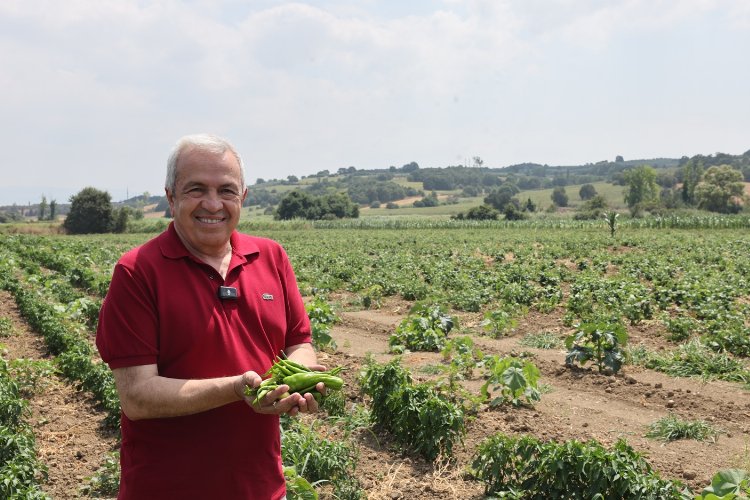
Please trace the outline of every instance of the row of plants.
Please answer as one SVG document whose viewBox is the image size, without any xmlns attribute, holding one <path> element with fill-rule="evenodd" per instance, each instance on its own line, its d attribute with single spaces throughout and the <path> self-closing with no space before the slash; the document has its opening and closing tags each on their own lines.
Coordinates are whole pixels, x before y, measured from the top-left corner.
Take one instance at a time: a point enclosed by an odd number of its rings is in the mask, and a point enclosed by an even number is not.
<svg viewBox="0 0 750 500">
<path fill-rule="evenodd" d="M 37 457 L 37 450 L 33 431 L 26 421 L 28 414 L 28 401 L 23 397 L 21 388 L 11 374 L 7 361 L 0 357 L 0 498 L 47 499 L 41 488 L 41 484 L 46 480 L 47 470 Z"/>
</svg>

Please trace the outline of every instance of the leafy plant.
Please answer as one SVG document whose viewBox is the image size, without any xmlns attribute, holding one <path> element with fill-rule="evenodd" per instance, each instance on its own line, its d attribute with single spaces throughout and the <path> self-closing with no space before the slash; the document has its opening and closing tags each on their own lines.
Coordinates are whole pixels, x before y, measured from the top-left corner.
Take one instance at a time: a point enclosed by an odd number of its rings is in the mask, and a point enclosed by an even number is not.
<svg viewBox="0 0 750 500">
<path fill-rule="evenodd" d="M 120 475 L 119 452 L 115 451 L 108 454 L 101 465 L 92 476 L 88 478 L 88 483 L 81 488 L 81 492 L 85 495 L 91 497 L 113 497 L 117 496 L 121 475 Z"/>
<path fill-rule="evenodd" d="M 607 224 L 610 231 L 610 237 L 614 237 L 616 232 L 617 226 L 617 220 L 620 214 L 614 211 L 604 212 L 603 217 Z"/>
<path fill-rule="evenodd" d="M 716 429 L 708 423 L 704 421 L 689 421 L 681 419 L 675 415 L 671 414 L 659 419 L 651 424 L 646 436 L 652 438 L 656 438 L 668 442 L 681 439 L 691 439 L 701 441 L 708 439 L 712 439 L 719 433 Z"/>
<path fill-rule="evenodd" d="M 372 413 L 373 423 L 391 433 L 402 446 L 417 453 L 429 461 L 435 461 L 439 456 L 451 458 L 454 445 L 462 440 L 465 429 L 465 419 L 462 407 L 443 397 L 429 384 L 412 384 L 410 374 L 401 365 L 398 357 L 383 366 L 370 360 L 361 378 L 362 391 L 372 398 Z"/>
<path fill-rule="evenodd" d="M 319 422 L 314 420 L 311 425 L 307 426 L 295 419 L 288 419 L 286 426 L 282 427 L 282 458 L 285 466 L 292 466 L 298 474 L 313 484 L 318 484 L 322 482 L 330 482 L 336 491 L 337 483 L 350 484 L 347 488 L 351 491 L 351 474 L 357 465 L 357 450 L 350 442 L 325 438 L 315 429 Z M 347 498 L 359 498 L 350 496 Z"/>
<path fill-rule="evenodd" d="M 456 378 L 469 379 L 473 376 L 473 372 L 479 362 L 484 358 L 481 350 L 475 347 L 473 339 L 469 336 L 462 336 L 447 341 L 441 352 L 444 361 L 448 362 L 447 372 Z"/>
<path fill-rule="evenodd" d="M 517 320 L 513 318 L 509 312 L 503 309 L 486 312 L 483 320 L 479 325 L 493 338 L 498 338 L 506 334 L 508 331 L 517 326 Z"/>
<path fill-rule="evenodd" d="M 331 327 L 340 320 L 331 307 L 322 296 L 318 295 L 310 302 L 306 305 L 306 309 L 311 325 L 313 345 L 318 349 L 323 350 L 331 350 L 335 351 L 337 348 L 336 342 L 330 334 Z"/>
<path fill-rule="evenodd" d="M 448 333 L 455 327 L 455 319 L 447 313 L 442 306 L 435 304 L 418 303 L 413 307 L 408 316 L 400 323 L 395 332 L 389 339 L 389 346 L 392 352 L 401 353 L 407 350 L 424 351 L 439 351 L 444 347 Z"/>
<path fill-rule="evenodd" d="M 20 392 L 27 397 L 40 392 L 49 384 L 48 378 L 57 373 L 57 370 L 51 361 L 42 359 L 38 360 L 20 358 L 12 360 L 9 364 L 9 370 L 12 376 L 18 385 Z"/>
<path fill-rule="evenodd" d="M 568 351 L 565 359 L 566 365 L 573 365 L 576 361 L 583 365 L 591 360 L 601 373 L 607 368 L 616 374 L 620 369 L 623 362 L 622 348 L 627 342 L 627 333 L 622 323 L 604 320 L 594 322 L 585 322 L 580 324 L 576 332 L 566 338 L 565 344 Z"/>
<path fill-rule="evenodd" d="M 633 498 L 660 500 L 682 500 L 681 484 L 661 479 L 648 463 L 623 440 L 619 440 L 610 451 L 596 441 L 582 442 L 574 440 L 561 443 L 545 442 L 529 436 L 516 437 L 496 434 L 480 444 L 472 459 L 469 474 L 485 483 L 485 494 L 494 497 L 519 498 L 535 500 L 554 498 L 618 499 Z"/>
<path fill-rule="evenodd" d="M 555 349 L 564 347 L 564 342 L 556 334 L 549 332 L 541 332 L 539 333 L 528 334 L 519 340 L 519 344 L 526 347 L 531 347 L 539 349 Z"/>
<path fill-rule="evenodd" d="M 288 500 L 316 500 L 320 497 L 313 486 L 303 477 L 297 474 L 295 467 L 289 466 L 284 466 L 283 471 L 286 483 L 286 488 L 287 492 L 286 496 Z"/>
<path fill-rule="evenodd" d="M 493 407 L 508 403 L 518 407 L 522 402 L 521 398 L 525 399 L 527 403 L 532 404 L 539 401 L 541 396 L 538 386 L 540 372 L 536 366 L 529 361 L 513 357 L 500 358 L 496 355 L 486 358 L 484 362 L 487 374 L 487 379 L 481 388 L 481 394 L 489 403 Z M 492 397 L 493 392 L 499 395 Z"/>
<path fill-rule="evenodd" d="M 8 337 L 14 334 L 15 329 L 11 318 L 7 317 L 0 317 L 0 337 Z"/>
<path fill-rule="evenodd" d="M 693 500 L 730 500 L 748 498 L 750 497 L 750 475 L 747 471 L 738 469 L 728 469 L 720 471 L 713 476 L 711 485 L 705 488 L 701 494 L 695 496 Z"/>
</svg>

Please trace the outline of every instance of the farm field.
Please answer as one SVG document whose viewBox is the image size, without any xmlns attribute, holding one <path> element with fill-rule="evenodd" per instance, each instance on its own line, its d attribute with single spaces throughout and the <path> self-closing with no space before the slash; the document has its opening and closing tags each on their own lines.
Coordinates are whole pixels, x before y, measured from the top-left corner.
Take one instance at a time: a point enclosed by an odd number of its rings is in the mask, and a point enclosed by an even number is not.
<svg viewBox="0 0 750 500">
<path fill-rule="evenodd" d="M 512 437 L 531 436 L 543 442 L 596 442 L 611 451 L 621 439 L 644 458 L 662 480 L 678 482 L 698 493 L 720 469 L 750 469 L 750 251 L 750 232 L 746 229 L 658 229 L 622 227 L 613 237 L 601 222 L 573 228 L 491 226 L 419 229 L 364 229 L 262 228 L 251 232 L 280 241 L 287 249 L 306 301 L 330 307 L 329 343 L 321 346 L 321 360 L 330 367 L 344 366 L 346 418 L 304 417 L 289 432 L 316 432 L 318 447 L 338 442 L 350 477 L 347 499 L 360 490 L 363 498 L 484 498 L 487 482 L 471 478 L 467 472 L 483 442 L 499 433 Z M 30 412 L 24 417 L 36 437 L 36 454 L 49 475 L 38 487 L 53 498 L 92 496 L 90 481 L 117 446 L 117 400 L 92 347 L 95 317 L 116 259 L 125 250 L 148 239 L 151 234 L 74 237 L 17 235 L 0 239 L 0 343 L 11 374 L 27 377 L 35 370 L 37 384 L 27 391 Z M 366 418 L 376 412 L 372 395 L 360 383 L 360 376 L 390 362 L 408 371 L 415 384 L 433 382 L 443 397 L 461 411 L 454 442 L 437 444 L 437 456 Z M 605 325 L 599 330 L 624 331 L 628 337 L 619 343 L 622 366 L 575 360 L 566 365 L 566 338 L 589 324 Z M 503 399 L 491 384 L 491 398 L 481 398 L 492 357 L 533 364 L 538 370 L 538 401 L 525 396 Z M 414 304 L 438 305 L 453 325 L 445 337 L 435 336 L 432 350 L 402 349 L 403 338 L 393 337 L 411 317 Z M 711 431 L 705 439 L 666 440 L 646 436 L 654 424 L 666 417 L 701 423 Z M 12 364 L 18 359 L 42 361 L 23 370 Z M 333 484 L 319 486 L 322 496 L 331 495 Z"/>
</svg>

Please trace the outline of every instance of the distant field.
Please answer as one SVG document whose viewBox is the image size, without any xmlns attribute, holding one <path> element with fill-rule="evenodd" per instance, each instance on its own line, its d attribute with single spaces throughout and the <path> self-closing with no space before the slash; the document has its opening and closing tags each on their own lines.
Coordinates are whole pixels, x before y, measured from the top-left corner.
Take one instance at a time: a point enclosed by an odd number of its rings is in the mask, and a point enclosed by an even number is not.
<svg viewBox="0 0 750 500">
<path fill-rule="evenodd" d="M 604 197 L 611 208 L 616 209 L 626 209 L 627 205 L 625 204 L 623 196 L 624 186 L 617 186 L 603 182 L 592 183 L 598 194 Z M 551 196 L 553 189 L 537 190 L 523 191 L 516 197 L 525 202 L 529 198 L 536 204 L 539 210 L 544 210 L 552 204 Z M 569 200 L 569 207 L 574 208 L 580 206 L 583 202 L 578 194 L 582 185 L 572 185 L 564 187 Z"/>
</svg>

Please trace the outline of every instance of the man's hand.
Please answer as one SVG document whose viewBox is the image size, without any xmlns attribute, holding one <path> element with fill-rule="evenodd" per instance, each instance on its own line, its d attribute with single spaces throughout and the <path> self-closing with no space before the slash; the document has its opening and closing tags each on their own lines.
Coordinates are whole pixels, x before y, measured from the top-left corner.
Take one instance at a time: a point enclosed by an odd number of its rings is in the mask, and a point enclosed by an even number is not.
<svg viewBox="0 0 750 500">
<path fill-rule="evenodd" d="M 294 416 L 300 413 L 315 413 L 319 410 L 319 406 L 313 395 L 309 393 L 302 395 L 298 393 L 288 394 L 289 386 L 281 385 L 271 391 L 253 405 L 253 399 L 245 395 L 245 386 L 253 388 L 260 386 L 262 379 L 256 372 L 248 371 L 238 377 L 234 385 L 236 394 L 242 398 L 255 412 L 262 414 L 275 414 L 279 415 L 284 413 Z M 321 394 L 325 394 L 325 387 L 323 383 L 319 383 L 316 388 Z M 326 369 L 319 365 L 314 365 L 311 369 Z"/>
</svg>

